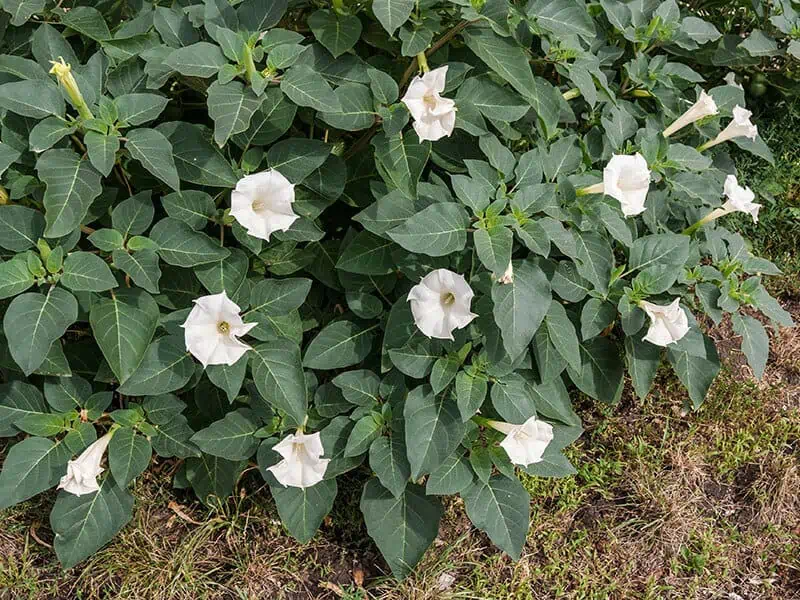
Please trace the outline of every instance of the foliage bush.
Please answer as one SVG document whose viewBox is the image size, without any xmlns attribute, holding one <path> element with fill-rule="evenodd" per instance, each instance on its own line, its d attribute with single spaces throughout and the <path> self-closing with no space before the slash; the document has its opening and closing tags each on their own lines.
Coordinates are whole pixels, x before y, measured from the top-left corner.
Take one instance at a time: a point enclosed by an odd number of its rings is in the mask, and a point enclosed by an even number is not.
<svg viewBox="0 0 800 600">
<path fill-rule="evenodd" d="M 719 223 L 733 209 L 758 214 L 751 192 L 736 183 L 725 139 L 770 161 L 770 153 L 749 122 L 742 88 L 718 74 L 711 85 L 691 67 L 691 57 L 713 51 L 716 66 L 736 60 L 717 28 L 668 1 L 584 3 L 580 0 L 332 0 L 214 0 L 62 2 L 3 0 L 0 66 L 0 255 L 0 311 L 3 321 L 0 435 L 12 438 L 0 475 L 0 509 L 60 486 L 50 518 L 57 556 L 69 568 L 108 542 L 132 517 L 131 483 L 158 457 L 177 459 L 174 486 L 191 489 L 212 508 L 231 494 L 248 464 L 256 463 L 290 535 L 309 541 L 336 499 L 337 477 L 352 470 L 364 483 L 360 506 L 368 529 L 396 577 L 405 577 L 437 535 L 442 496 L 460 493 L 471 521 L 512 557 L 520 556 L 529 522 L 529 497 L 517 474 L 557 478 L 575 473 L 562 451 L 583 431 L 570 399 L 571 387 L 611 405 L 620 399 L 627 373 L 638 396 L 646 396 L 664 356 L 698 408 L 719 369 L 717 352 L 693 315 L 720 321 L 728 312 L 752 368 L 760 376 L 768 354 L 768 337 L 753 308 L 778 325 L 792 321 L 762 286 L 761 276 L 779 272 L 770 262 L 750 254 L 747 241 Z M 668 136 L 661 132 L 688 109 L 687 124 Z"/>
</svg>

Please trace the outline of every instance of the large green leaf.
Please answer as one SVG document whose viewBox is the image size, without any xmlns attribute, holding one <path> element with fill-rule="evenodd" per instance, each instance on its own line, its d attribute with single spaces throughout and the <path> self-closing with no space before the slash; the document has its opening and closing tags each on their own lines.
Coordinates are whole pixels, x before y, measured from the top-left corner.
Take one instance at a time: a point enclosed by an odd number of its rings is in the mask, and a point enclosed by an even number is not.
<svg viewBox="0 0 800 600">
<path fill-rule="evenodd" d="M 469 215 L 461 205 L 451 202 L 434 204 L 408 219 L 401 225 L 387 232 L 390 238 L 409 251 L 434 256 L 442 256 L 462 250 L 466 244 Z M 507 264 L 502 267 L 504 271 Z"/>
<path fill-rule="evenodd" d="M 439 521 L 443 512 L 438 500 L 425 495 L 424 489 L 415 484 L 409 484 L 400 497 L 396 497 L 379 483 L 377 479 L 370 479 L 365 486 L 361 498 L 360 507 L 366 523 L 368 532 L 377 545 L 396 578 L 403 579 L 409 574 L 438 534 Z"/>
<path fill-rule="evenodd" d="M 166 136 L 172 145 L 174 160 L 180 180 L 200 185 L 225 188 L 233 188 L 237 182 L 237 176 L 233 171 L 230 164 L 204 134 L 204 129 L 198 126 L 182 122 L 172 122 L 157 126 L 159 130 Z"/>
<path fill-rule="evenodd" d="M 550 285 L 544 272 L 532 261 L 513 261 L 514 277 L 513 284 L 494 284 L 492 288 L 493 311 L 494 319 L 502 333 L 503 344 L 507 353 L 514 358 L 520 355 L 527 347 L 546 315 L 552 300 Z"/>
<path fill-rule="evenodd" d="M 337 484 L 335 479 L 329 479 L 307 488 L 269 486 L 281 521 L 291 535 L 298 541 L 304 544 L 312 539 L 326 515 L 330 512 L 337 493 Z"/>
<path fill-rule="evenodd" d="M 350 49 L 357 43 L 361 36 L 362 26 L 360 19 L 352 15 L 341 15 L 334 11 L 324 10 L 317 10 L 308 19 L 308 24 L 318 41 L 336 58 Z"/>
<path fill-rule="evenodd" d="M 102 292 L 118 286 L 117 282 L 107 264 L 97 255 L 87 252 L 73 252 L 66 257 L 63 266 L 63 274 L 60 281 L 66 287 L 74 291 Z"/>
<path fill-rule="evenodd" d="M 53 342 L 61 337 L 78 318 L 78 303 L 73 295 L 62 289 L 53 286 L 46 294 L 38 293 L 26 293 L 14 298 L 6 311 L 3 322 L 6 339 L 15 341 L 8 346 L 12 356 L 26 375 L 30 375 L 43 363 Z"/>
<path fill-rule="evenodd" d="M 375 158 L 385 180 L 410 198 L 416 198 L 416 192 L 418 183 L 431 151 L 430 142 L 420 142 L 413 136 L 409 134 L 407 138 L 400 134 L 389 136 L 381 132 L 373 138 L 372 144 L 375 149 Z"/>
<path fill-rule="evenodd" d="M 597 337 L 584 342 L 581 347 L 582 367 L 578 370 L 568 367 L 570 377 L 577 387 L 586 394 L 598 400 L 610 403 L 615 403 L 619 400 L 623 382 L 623 364 L 620 358 L 620 349 L 612 342 L 604 337 Z"/>
<path fill-rule="evenodd" d="M 299 348 L 296 343 L 284 338 L 280 338 L 273 341 L 257 345 L 252 349 L 251 362 L 252 374 L 257 388 L 262 397 L 276 408 L 285 412 L 297 425 L 301 425 L 306 417 L 307 405 L 306 383 Z"/>
<path fill-rule="evenodd" d="M 405 420 L 406 444 L 412 479 L 418 479 L 422 474 L 429 473 L 438 468 L 457 447 L 465 433 L 465 428 L 455 402 L 448 394 L 434 394 L 431 386 L 423 385 L 408 393 L 403 411 Z"/>
<path fill-rule="evenodd" d="M 475 526 L 487 533 L 491 541 L 517 561 L 520 557 L 530 523 L 530 497 L 527 491 L 517 479 L 511 479 L 503 475 L 494 475 L 486 482 L 478 480 L 470 487 L 461 493 L 465 503 L 467 514 Z"/>
<path fill-rule="evenodd" d="M 391 437 L 381 436 L 373 441 L 369 449 L 369 463 L 382 485 L 398 498 L 403 494 L 411 474 L 411 469 L 407 457 L 404 427 L 393 429 Z M 403 420 L 397 419 L 399 423 Z"/>
<path fill-rule="evenodd" d="M 699 408 L 705 399 L 707 393 L 720 369 L 719 357 L 713 341 L 696 329 L 691 329 L 680 341 L 667 347 L 667 356 L 681 382 L 687 389 L 694 408 Z"/>
<path fill-rule="evenodd" d="M 305 301 L 311 288 L 312 281 L 305 278 L 287 278 L 285 279 L 268 279 L 261 281 L 252 288 L 250 299 L 250 311 L 257 310 L 270 315 L 278 316 L 286 314 L 300 307 Z"/>
<path fill-rule="evenodd" d="M 241 82 L 233 81 L 221 85 L 217 80 L 208 89 L 207 103 L 210 117 L 215 121 L 214 134 L 215 142 L 222 148 L 232 135 L 246 131 L 254 114 L 261 106 L 262 98 L 256 96 L 251 89 L 245 87 Z"/>
<path fill-rule="evenodd" d="M 109 29 L 101 12 L 96 9 L 89 6 L 75 6 L 61 17 L 61 22 L 68 27 L 96 41 L 102 41 L 110 39 L 111 35 Z"/>
<path fill-rule="evenodd" d="M 177 390 L 187 383 L 194 372 L 194 364 L 190 355 L 186 352 L 183 336 L 169 336 L 160 338 L 149 345 L 138 367 L 118 389 L 121 394 L 141 396 L 161 394 Z"/>
<path fill-rule="evenodd" d="M 130 289 L 120 291 L 111 297 L 98 300 L 91 308 L 89 320 L 95 339 L 111 369 L 120 383 L 124 384 L 140 365 L 155 332 L 159 316 L 159 308 L 150 295 L 141 290 Z"/>
<path fill-rule="evenodd" d="M 163 64 L 184 75 L 207 78 L 216 74 L 224 64 L 228 63 L 219 46 L 206 42 L 198 42 L 188 46 L 176 49 L 166 57 Z"/>
<path fill-rule="evenodd" d="M 27 207 L 16 205 L 0 205 L 0 246 L 13 252 L 20 252 L 35 246 L 39 238 L 43 237 L 45 228 L 45 220 L 40 212 Z"/>
<path fill-rule="evenodd" d="M 259 426 L 254 414 L 246 409 L 227 413 L 224 418 L 213 423 L 208 427 L 197 432 L 191 439 L 203 452 L 230 460 L 244 460 L 250 458 L 255 452 L 259 444 L 260 440 L 254 436 Z"/>
<path fill-rule="evenodd" d="M 100 489 L 96 493 L 77 496 L 61 491 L 50 515 L 50 525 L 55 534 L 54 546 L 61 565 L 69 569 L 91 555 L 111 540 L 132 518 L 133 498 L 124 486 L 117 483 L 113 477 L 107 475 L 100 484 Z"/>
<path fill-rule="evenodd" d="M 408 20 L 414 8 L 415 4 L 414 0 L 374 0 L 372 6 L 373 12 L 384 28 L 392 36 L 396 30 Z"/>
<path fill-rule="evenodd" d="M 321 112 L 340 112 L 342 108 L 337 97 L 330 86 L 324 78 L 305 64 L 298 64 L 287 71 L 281 80 L 280 88 L 294 103 L 300 106 L 314 109 Z"/>
<path fill-rule="evenodd" d="M 143 128 L 127 132 L 126 136 L 127 140 L 125 146 L 133 158 L 137 160 L 151 173 L 175 190 L 180 190 L 180 181 L 173 154 L 173 147 L 169 140 L 159 130 Z"/>
<path fill-rule="evenodd" d="M 136 433 L 132 427 L 122 427 L 115 432 L 108 446 L 108 454 L 109 466 L 114 479 L 121 485 L 125 486 L 144 471 L 150 463 L 152 449 L 150 441 L 145 437 Z"/>
<path fill-rule="evenodd" d="M 734 331 L 742 337 L 741 349 L 747 358 L 749 364 L 753 370 L 754 375 L 758 380 L 762 377 L 766 366 L 769 354 L 769 338 L 762 324 L 757 320 L 750 316 L 733 313 L 732 320 Z"/>
<path fill-rule="evenodd" d="M 163 260 L 169 264 L 181 267 L 190 267 L 215 262 L 226 258 L 230 255 L 230 251 L 205 234 L 195 231 L 188 225 L 182 221 L 168 217 L 159 221 L 150 232 L 150 239 L 157 244 L 159 253 Z"/>
<path fill-rule="evenodd" d="M 65 110 L 65 102 L 57 85 L 50 80 L 38 80 L 16 81 L 0 85 L 0 107 L 20 115 L 36 119 L 43 119 L 51 115 L 63 118 Z"/>
<path fill-rule="evenodd" d="M 23 501 L 54 486 L 62 475 L 66 475 L 66 465 L 71 455 L 63 441 L 53 441 L 45 438 L 37 437 L 28 437 L 12 446 L 6 455 L 0 475 L 0 510 L 4 509 Z"/>
<path fill-rule="evenodd" d="M 81 224 L 92 202 L 102 191 L 100 174 L 88 162 L 70 149 L 52 149 L 39 156 L 36 166 L 40 179 L 47 185 L 44 200 L 46 226 L 45 235 L 54 238 L 70 234 Z"/>
<path fill-rule="evenodd" d="M 161 275 L 161 270 L 159 264 L 159 258 L 156 252 L 152 250 L 143 250 L 133 253 L 129 253 L 123 250 L 114 250 L 112 254 L 114 266 L 122 271 L 131 278 L 136 285 L 153 294 L 159 294 L 159 282 Z"/>
<path fill-rule="evenodd" d="M 377 324 L 369 326 L 352 321 L 342 320 L 330 324 L 321 330 L 308 346 L 304 355 L 303 364 L 308 368 L 328 370 L 347 367 L 361 362 L 369 353 L 373 345 Z"/>
<path fill-rule="evenodd" d="M 392 242 L 377 236 L 367 231 L 362 231 L 355 236 L 341 254 L 336 263 L 336 268 L 346 272 L 367 275 L 385 275 L 391 272 L 395 267 L 392 255 L 392 248 L 396 247 Z"/>
<path fill-rule="evenodd" d="M 14 259 L 0 264 L 0 299 L 5 299 L 16 295 L 31 287 L 35 281 L 33 276 L 28 268 L 26 261 L 20 258 L 16 257 Z"/>
</svg>

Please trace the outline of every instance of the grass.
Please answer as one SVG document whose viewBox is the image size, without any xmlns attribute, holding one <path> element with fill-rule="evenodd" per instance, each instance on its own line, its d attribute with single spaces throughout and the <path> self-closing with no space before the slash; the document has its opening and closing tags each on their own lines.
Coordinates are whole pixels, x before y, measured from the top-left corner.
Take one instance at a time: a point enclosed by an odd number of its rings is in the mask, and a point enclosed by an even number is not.
<svg viewBox="0 0 800 600">
<path fill-rule="evenodd" d="M 470 525 L 460 499 L 449 500 L 437 540 L 412 577 L 399 584 L 385 575 L 385 567 L 358 515 L 359 478 L 342 478 L 337 504 L 316 538 L 303 547 L 283 533 L 275 509 L 257 474 L 246 474 L 235 497 L 217 511 L 209 511 L 185 492 L 171 489 L 163 461 L 136 483 L 134 519 L 111 544 L 80 566 L 64 573 L 55 563 L 46 517 L 52 496 L 44 496 L 3 512 L 0 533 L 0 600 L 65 598 L 74 599 L 117 598 L 179 600 L 332 599 L 363 600 L 492 599 L 534 600 L 554 598 L 595 599 L 800 599 L 800 333 L 788 329 L 774 334 L 771 358 L 763 380 L 753 381 L 727 325 L 711 331 L 721 345 L 725 366 L 702 410 L 687 414 L 682 411 L 685 394 L 667 368 L 659 374 L 653 394 L 642 402 L 626 394 L 619 406 L 612 408 L 583 399 L 577 401 L 587 432 L 568 452 L 579 472 L 575 477 L 555 481 L 529 477 L 523 482 L 533 496 L 531 529 L 521 561 L 513 562 Z M 736 157 L 743 183 L 774 195 L 774 203 L 764 209 L 759 228 L 730 216 L 731 223 L 753 240 L 756 251 L 774 260 L 787 274 L 770 283 L 796 318 L 800 317 L 800 252 L 800 101 L 792 107 L 778 107 L 779 118 L 762 126 L 762 133 L 777 152 L 775 167 L 742 155 Z"/>
</svg>

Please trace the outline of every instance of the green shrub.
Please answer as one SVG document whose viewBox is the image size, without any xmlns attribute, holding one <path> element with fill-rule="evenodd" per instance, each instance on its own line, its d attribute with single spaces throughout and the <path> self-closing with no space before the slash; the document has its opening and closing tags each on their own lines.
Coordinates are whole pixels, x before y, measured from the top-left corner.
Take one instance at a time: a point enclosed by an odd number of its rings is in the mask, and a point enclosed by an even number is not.
<svg viewBox="0 0 800 600">
<path fill-rule="evenodd" d="M 3 323 L 0 435 L 13 438 L 0 474 L 0 509 L 58 486 L 51 519 L 58 559 L 70 568 L 110 540 L 131 519 L 130 483 L 149 466 L 152 455 L 182 459 L 174 481 L 211 505 L 231 494 L 249 461 L 255 460 L 291 536 L 310 540 L 337 496 L 336 476 L 356 469 L 365 482 L 360 505 L 368 529 L 397 578 L 407 575 L 437 534 L 442 495 L 461 494 L 471 521 L 511 556 L 519 557 L 529 524 L 529 498 L 516 473 L 555 478 L 575 473 L 562 451 L 582 433 L 580 419 L 571 406 L 570 387 L 606 403 L 619 401 L 627 371 L 637 395 L 646 396 L 664 355 L 698 407 L 720 367 L 716 351 L 693 317 L 702 312 L 717 322 L 728 312 L 753 370 L 760 376 L 767 357 L 768 338 L 752 307 L 779 325 L 792 321 L 762 287 L 761 276 L 779 272 L 718 220 L 733 211 L 758 214 L 753 192 L 737 183 L 727 141 L 770 161 L 771 155 L 750 121 L 742 89 L 731 83 L 706 89 L 686 58 L 726 46 L 715 26 L 680 11 L 676 3 L 563 0 L 522 2 L 452 0 L 295 1 L 277 0 L 76 3 L 5 0 L 0 65 L 0 312 Z"/>
</svg>

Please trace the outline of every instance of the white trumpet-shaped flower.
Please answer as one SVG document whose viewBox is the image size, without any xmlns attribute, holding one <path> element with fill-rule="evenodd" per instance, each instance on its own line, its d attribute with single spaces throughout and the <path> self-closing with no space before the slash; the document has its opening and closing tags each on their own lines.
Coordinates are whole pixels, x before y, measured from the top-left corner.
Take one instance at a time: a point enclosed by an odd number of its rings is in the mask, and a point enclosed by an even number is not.
<svg viewBox="0 0 800 600">
<path fill-rule="evenodd" d="M 231 196 L 231 214 L 247 231 L 248 235 L 269 241 L 271 234 L 276 231 L 287 231 L 299 217 L 293 210 L 292 205 L 295 200 L 294 185 L 277 170 L 271 169 L 262 172 L 249 175 L 239 180 Z"/>
<path fill-rule="evenodd" d="M 97 478 L 104 470 L 100 465 L 113 433 L 109 432 L 91 444 L 74 460 L 67 461 L 67 473 L 60 480 L 58 488 L 77 496 L 93 493 L 100 489 Z"/>
<path fill-rule="evenodd" d="M 452 134 L 455 125 L 456 113 L 455 102 L 451 99 L 440 97 L 445 88 L 446 73 L 448 69 L 446 65 L 425 73 L 422 77 L 418 76 L 413 79 L 402 101 L 406 106 L 414 119 L 413 126 L 420 140 L 436 141 Z"/>
<path fill-rule="evenodd" d="M 307 488 L 315 485 L 323 480 L 330 459 L 323 459 L 324 450 L 319 432 L 307 435 L 298 430 L 295 434 L 290 434 L 271 449 L 283 456 L 283 460 L 267 469 L 285 487 L 292 487 Z"/>
<path fill-rule="evenodd" d="M 645 202 L 650 183 L 650 172 L 646 161 L 641 154 L 637 153 L 633 155 L 613 155 L 611 159 L 606 166 L 603 173 L 603 192 L 619 201 L 623 213 L 626 217 L 638 215 L 646 209 Z"/>
<path fill-rule="evenodd" d="M 643 340 L 659 346 L 666 346 L 676 342 L 683 338 L 689 330 L 688 318 L 684 310 L 679 304 L 679 299 L 675 298 L 673 302 L 666 306 L 654 304 L 646 301 L 641 301 L 639 305 L 651 320 L 650 326 Z"/>
<path fill-rule="evenodd" d="M 733 109 L 733 120 L 712 140 L 702 145 L 699 149 L 704 150 L 729 140 L 740 137 L 745 137 L 754 141 L 758 134 L 758 128 L 751 121 L 752 112 L 737 105 Z"/>
<path fill-rule="evenodd" d="M 754 202 L 755 194 L 749 187 L 743 187 L 739 185 L 735 175 L 727 175 L 724 185 L 724 194 L 728 199 L 722 206 L 726 213 L 735 212 L 743 212 L 751 215 L 755 223 L 757 223 L 759 210 L 762 205 Z"/>
<path fill-rule="evenodd" d="M 718 109 L 713 98 L 704 91 L 701 91 L 700 96 L 696 102 L 685 112 L 669 126 L 663 132 L 663 136 L 668 137 L 679 130 L 688 125 L 706 117 L 718 114 Z"/>
<path fill-rule="evenodd" d="M 240 307 L 228 298 L 225 291 L 218 294 L 204 296 L 195 300 L 193 307 L 185 322 L 180 326 L 184 328 L 186 349 L 205 366 L 224 364 L 230 366 L 237 362 L 251 347 L 237 338 L 246 334 L 258 323 L 245 323 L 240 316 Z"/>
<path fill-rule="evenodd" d="M 503 422 L 493 421 L 488 422 L 489 426 L 507 435 L 499 445 L 506 451 L 512 463 L 524 466 L 540 462 L 547 447 L 553 439 L 553 427 L 548 423 L 539 419 L 535 416 L 531 416 L 525 423 L 518 425 Z"/>
<path fill-rule="evenodd" d="M 475 294 L 463 276 L 446 269 L 437 269 L 428 274 L 410 290 L 407 299 L 409 301 L 416 326 L 428 337 L 453 340 L 453 331 L 467 326 L 477 315 L 471 312 L 471 300 Z"/>
</svg>

